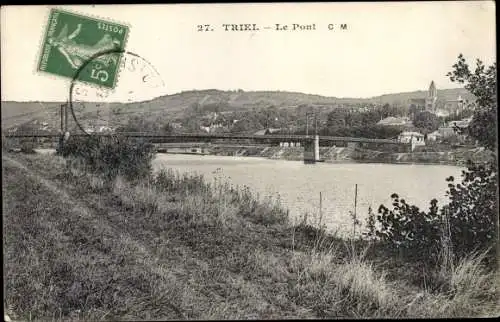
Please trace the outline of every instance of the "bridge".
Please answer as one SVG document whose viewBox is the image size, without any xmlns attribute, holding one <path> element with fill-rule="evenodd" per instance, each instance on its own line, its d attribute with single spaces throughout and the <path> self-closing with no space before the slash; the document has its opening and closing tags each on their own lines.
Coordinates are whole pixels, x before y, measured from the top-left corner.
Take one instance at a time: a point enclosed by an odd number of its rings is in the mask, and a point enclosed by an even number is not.
<svg viewBox="0 0 500 322">
<path fill-rule="evenodd" d="M 304 162 L 309 163 L 314 163 L 320 160 L 319 151 L 320 141 L 328 145 L 339 144 L 347 144 L 354 147 L 364 144 L 385 144 L 404 146 L 409 145 L 398 141 L 390 139 L 373 139 L 367 138 L 345 137 L 310 135 L 294 135 L 280 134 L 276 135 L 272 134 L 263 135 L 243 134 L 202 134 L 194 133 L 172 134 L 162 134 L 147 132 L 121 132 L 119 133 L 99 133 L 91 134 L 92 136 L 105 137 L 113 135 L 120 135 L 126 137 L 137 138 L 141 138 L 153 143 L 185 143 L 192 142 L 215 143 L 230 141 L 244 143 L 250 143 L 292 146 L 302 146 L 304 149 Z M 20 132 L 16 133 L 4 133 L 4 137 L 9 138 L 57 138 L 61 137 L 61 133 L 25 132 Z M 88 136 L 88 134 L 70 134 L 74 137 L 83 137 Z"/>
</svg>

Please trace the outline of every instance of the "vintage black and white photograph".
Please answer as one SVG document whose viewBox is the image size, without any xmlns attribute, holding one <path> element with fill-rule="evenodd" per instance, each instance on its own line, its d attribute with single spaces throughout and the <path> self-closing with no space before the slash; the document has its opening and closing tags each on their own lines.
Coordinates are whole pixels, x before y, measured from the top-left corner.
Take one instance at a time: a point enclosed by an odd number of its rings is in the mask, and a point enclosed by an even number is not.
<svg viewBox="0 0 500 322">
<path fill-rule="evenodd" d="M 112 321 L 438 318 L 499 317 L 500 311 L 498 256 L 498 146 L 496 35 L 495 1 L 369 2 L 53 5 L 1 6 L 1 75 L 3 306 L 5 321 Z"/>
</svg>

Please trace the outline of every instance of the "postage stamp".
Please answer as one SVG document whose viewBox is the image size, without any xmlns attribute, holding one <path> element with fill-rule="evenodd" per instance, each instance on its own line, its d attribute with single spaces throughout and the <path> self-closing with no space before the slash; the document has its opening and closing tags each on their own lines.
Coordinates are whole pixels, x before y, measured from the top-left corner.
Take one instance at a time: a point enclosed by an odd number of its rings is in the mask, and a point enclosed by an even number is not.
<svg viewBox="0 0 500 322">
<path fill-rule="evenodd" d="M 129 26 L 103 19 L 99 19 L 74 13 L 59 9 L 52 9 L 48 20 L 38 64 L 37 71 L 43 72 L 71 79 L 77 75 L 77 80 L 95 85 L 99 87 L 114 88 L 117 81 L 120 62 L 129 32 Z"/>
<path fill-rule="evenodd" d="M 159 113 L 164 111 L 164 106 L 156 106 L 152 104 L 143 104 L 165 93 L 165 83 L 155 66 L 145 58 L 133 52 L 123 51 L 119 66 L 120 82 L 112 89 L 101 87 L 97 87 L 91 84 L 76 81 L 78 74 L 71 83 L 69 91 L 68 104 L 71 120 L 68 124 L 68 129 L 73 133 L 95 134 L 109 131 L 114 132 L 127 125 L 131 117 L 142 119 L 153 118 Z M 93 64 L 95 60 L 99 60 L 101 56 L 97 55 L 88 64 Z"/>
</svg>

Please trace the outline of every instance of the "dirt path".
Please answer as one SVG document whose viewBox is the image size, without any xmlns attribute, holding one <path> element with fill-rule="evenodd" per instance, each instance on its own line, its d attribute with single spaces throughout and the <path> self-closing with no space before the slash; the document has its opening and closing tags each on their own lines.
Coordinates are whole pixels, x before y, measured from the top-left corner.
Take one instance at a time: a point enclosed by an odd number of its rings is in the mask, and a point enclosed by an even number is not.
<svg viewBox="0 0 500 322">
<path fill-rule="evenodd" d="M 38 173 L 31 170 L 21 163 L 11 158 L 2 156 L 2 159 L 9 164 L 16 167 L 24 172 L 31 178 L 40 183 L 53 194 L 62 205 L 67 208 L 69 214 L 78 216 L 85 219 L 86 224 L 92 227 L 99 227 L 100 234 L 109 234 L 114 236 L 118 236 L 120 247 L 127 249 L 134 250 L 134 257 L 148 270 L 152 273 L 161 276 L 165 281 L 172 277 L 164 265 L 158 265 L 158 259 L 149 252 L 138 242 L 134 240 L 122 232 L 118 231 L 101 218 L 97 218 L 90 208 L 73 197 L 68 194 L 65 190 L 61 189 L 54 183 L 44 178 Z M 186 319 L 185 314 L 180 310 L 178 306 L 168 302 L 169 305 L 177 315 L 177 318 Z M 59 231 L 54 231 L 54 236 L 63 234 Z"/>
</svg>

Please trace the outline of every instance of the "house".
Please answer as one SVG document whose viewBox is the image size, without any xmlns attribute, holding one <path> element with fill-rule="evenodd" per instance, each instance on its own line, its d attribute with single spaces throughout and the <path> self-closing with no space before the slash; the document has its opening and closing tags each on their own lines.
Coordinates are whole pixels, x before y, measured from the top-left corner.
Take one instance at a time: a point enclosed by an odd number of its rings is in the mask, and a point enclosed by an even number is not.
<svg viewBox="0 0 500 322">
<path fill-rule="evenodd" d="M 404 131 L 400 133 L 398 137 L 398 141 L 404 143 L 409 143 L 413 141 L 418 142 L 422 142 L 424 143 L 420 145 L 425 145 L 424 139 L 424 135 L 418 132 L 410 131 Z"/>
<path fill-rule="evenodd" d="M 405 131 L 401 133 L 400 133 L 398 137 L 398 141 L 402 143 L 410 143 L 411 145 L 411 150 L 413 151 L 416 146 L 425 146 L 425 136 L 419 132 Z"/>
<path fill-rule="evenodd" d="M 439 109 L 436 109 L 434 114 L 439 117 L 446 117 L 450 115 L 450 112 L 447 110 L 446 109 L 442 109 L 438 108 Z"/>
<path fill-rule="evenodd" d="M 111 127 L 107 126 L 100 126 L 98 130 L 98 132 L 113 132 L 113 129 Z"/>
<path fill-rule="evenodd" d="M 457 139 L 461 142 L 467 141 L 467 137 L 466 132 L 460 133 L 460 131 L 457 131 L 456 128 L 461 129 L 466 129 L 469 125 L 472 120 L 472 116 L 461 120 L 448 122 L 445 126 L 440 127 L 438 130 L 442 137 L 447 139 L 449 138 L 453 138 Z"/>
<path fill-rule="evenodd" d="M 278 128 L 268 128 L 266 129 L 260 130 L 254 133 L 254 135 L 263 135 L 272 134 L 280 131 L 282 129 Z"/>
<path fill-rule="evenodd" d="M 472 117 L 471 117 L 456 121 L 452 121 L 448 122 L 447 126 L 450 127 L 458 127 L 464 129 L 462 128 L 467 128 L 472 120 Z"/>
<path fill-rule="evenodd" d="M 179 122 L 170 122 L 170 126 L 175 129 L 179 129 L 182 128 L 182 124 Z"/>
<path fill-rule="evenodd" d="M 472 120 L 472 116 L 461 120 L 448 122 L 446 125 L 438 128 L 438 131 L 441 136 L 441 138 L 446 138 L 455 137 L 461 140 L 463 140 L 467 137 L 463 134 L 459 133 L 454 129 L 456 128 L 463 129 L 467 128 Z"/>
<path fill-rule="evenodd" d="M 454 114 L 456 115 L 468 108 L 468 107 L 469 102 L 468 101 L 464 99 L 459 95 L 456 100 L 447 100 L 445 103 L 445 109 L 449 111 L 451 113 L 449 114 Z"/>
<path fill-rule="evenodd" d="M 395 117 L 390 116 L 388 117 L 383 119 L 378 122 L 377 121 L 377 125 L 390 126 L 402 126 L 411 125 L 411 122 L 409 118 L 407 117 L 399 117 L 401 118 Z"/>
<path fill-rule="evenodd" d="M 442 139 L 443 137 L 443 135 L 438 131 L 440 130 L 437 130 L 433 132 L 428 134 L 427 136 L 427 140 L 432 141 L 438 141 Z"/>
<path fill-rule="evenodd" d="M 453 127 L 445 126 L 443 127 L 439 127 L 438 130 L 439 134 L 440 132 L 441 138 L 447 138 L 455 136 L 459 136 L 458 135 Z"/>
</svg>

